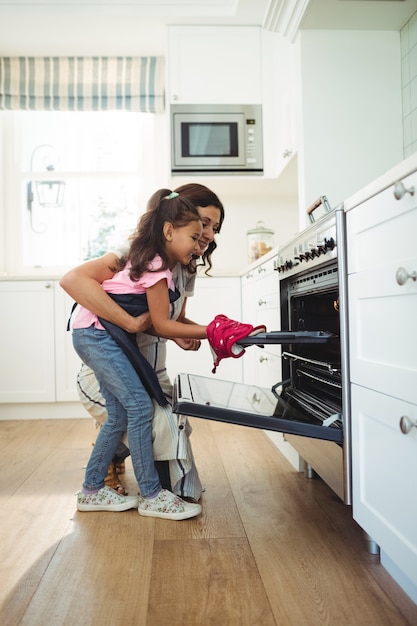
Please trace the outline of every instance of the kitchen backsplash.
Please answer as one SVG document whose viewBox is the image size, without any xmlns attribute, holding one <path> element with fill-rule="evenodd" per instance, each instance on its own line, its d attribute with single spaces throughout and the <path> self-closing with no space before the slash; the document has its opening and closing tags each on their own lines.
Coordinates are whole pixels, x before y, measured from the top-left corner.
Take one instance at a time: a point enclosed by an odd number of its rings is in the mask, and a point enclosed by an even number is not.
<svg viewBox="0 0 417 626">
<path fill-rule="evenodd" d="M 403 118 L 404 156 L 407 157 L 417 151 L 417 11 L 406 24 L 401 31 L 402 84 Z"/>
</svg>

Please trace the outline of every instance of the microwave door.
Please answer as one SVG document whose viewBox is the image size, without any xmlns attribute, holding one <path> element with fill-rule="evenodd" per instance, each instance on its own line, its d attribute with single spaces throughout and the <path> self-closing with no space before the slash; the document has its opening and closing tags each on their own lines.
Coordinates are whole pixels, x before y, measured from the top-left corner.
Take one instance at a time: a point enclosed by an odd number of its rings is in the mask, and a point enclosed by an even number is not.
<svg viewBox="0 0 417 626">
<path fill-rule="evenodd" d="M 173 405 L 174 413 L 200 418 L 231 423 L 289 434 L 331 441 L 339 444 L 343 443 L 343 430 L 336 426 L 334 421 L 328 425 L 316 420 L 310 414 L 307 419 L 300 411 L 289 403 L 284 395 L 265 388 L 189 374 L 178 374 L 174 382 Z"/>
<path fill-rule="evenodd" d="M 189 167 L 196 170 L 209 168 L 240 167 L 245 166 L 245 156 L 244 115 L 239 113 L 229 114 L 218 114 L 191 113 L 187 114 L 174 114 L 174 161 L 175 167 Z"/>
</svg>

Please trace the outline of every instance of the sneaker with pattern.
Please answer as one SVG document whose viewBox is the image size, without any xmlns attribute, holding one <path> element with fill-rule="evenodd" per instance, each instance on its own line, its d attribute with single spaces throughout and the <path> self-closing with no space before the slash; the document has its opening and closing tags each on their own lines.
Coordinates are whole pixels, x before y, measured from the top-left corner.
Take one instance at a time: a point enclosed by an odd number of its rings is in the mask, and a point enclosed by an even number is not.
<svg viewBox="0 0 417 626">
<path fill-rule="evenodd" d="M 123 511 L 138 507 L 139 497 L 137 496 L 123 496 L 107 486 L 105 486 L 93 494 L 88 494 L 80 492 L 77 495 L 77 509 L 80 511 Z"/>
<path fill-rule="evenodd" d="M 190 503 L 186 502 L 168 490 L 162 489 L 156 497 L 152 498 L 146 498 L 139 496 L 138 513 L 143 516 L 147 516 L 173 520 L 182 520 L 194 517 L 201 513 L 202 507 L 197 503 Z"/>
</svg>

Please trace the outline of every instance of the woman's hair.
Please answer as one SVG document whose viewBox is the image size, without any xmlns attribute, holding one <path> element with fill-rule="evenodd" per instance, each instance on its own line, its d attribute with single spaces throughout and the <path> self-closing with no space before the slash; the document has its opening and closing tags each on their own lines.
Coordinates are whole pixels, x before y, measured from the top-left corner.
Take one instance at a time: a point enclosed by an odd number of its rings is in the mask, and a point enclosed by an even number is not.
<svg viewBox="0 0 417 626">
<path fill-rule="evenodd" d="M 152 195 L 148 202 L 146 211 L 141 217 L 135 231 L 131 237 L 130 248 L 126 258 L 122 260 L 122 264 L 127 261 L 131 262 L 130 278 L 136 281 L 144 272 L 149 271 L 149 264 L 158 253 L 162 259 L 162 265 L 159 269 L 166 269 L 170 263 L 165 250 L 166 242 L 163 231 L 164 223 L 169 222 L 176 228 L 180 228 L 194 221 L 201 221 L 198 211 L 195 205 L 185 197 L 168 189 L 160 189 Z"/>
<path fill-rule="evenodd" d="M 215 193 L 205 186 L 197 183 L 189 183 L 176 188 L 174 191 L 178 193 L 180 197 L 189 201 L 196 207 L 202 207 L 213 206 L 219 209 L 220 213 L 219 227 L 217 232 L 220 232 L 221 227 L 224 220 L 225 214 L 223 204 Z M 205 271 L 206 274 L 212 268 L 211 256 L 217 246 L 216 242 L 213 240 L 208 246 L 201 258 L 197 256 L 197 260 L 202 261 L 196 265 L 204 266 L 208 264 L 208 268 Z"/>
</svg>

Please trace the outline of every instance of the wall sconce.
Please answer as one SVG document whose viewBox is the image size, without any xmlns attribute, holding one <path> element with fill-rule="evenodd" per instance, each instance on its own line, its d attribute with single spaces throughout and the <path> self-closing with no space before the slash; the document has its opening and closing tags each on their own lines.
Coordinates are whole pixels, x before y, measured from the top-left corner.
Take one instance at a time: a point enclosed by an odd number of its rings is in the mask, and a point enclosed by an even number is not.
<svg viewBox="0 0 417 626">
<path fill-rule="evenodd" d="M 34 232 L 41 234 L 47 230 L 47 225 L 44 223 L 41 229 L 35 229 L 33 221 L 33 209 L 32 205 L 35 200 L 35 192 L 38 204 L 42 207 L 47 208 L 62 207 L 65 188 L 65 181 L 52 179 L 48 180 L 41 180 L 29 181 L 27 184 L 27 207 L 30 212 L 31 227 Z M 33 150 L 30 161 L 30 171 L 33 172 L 33 167 L 34 159 L 38 152 L 44 151 L 44 155 L 41 162 L 43 167 L 49 172 L 55 171 L 56 153 L 55 149 L 50 144 L 42 144 Z"/>
</svg>

